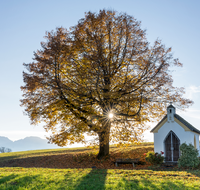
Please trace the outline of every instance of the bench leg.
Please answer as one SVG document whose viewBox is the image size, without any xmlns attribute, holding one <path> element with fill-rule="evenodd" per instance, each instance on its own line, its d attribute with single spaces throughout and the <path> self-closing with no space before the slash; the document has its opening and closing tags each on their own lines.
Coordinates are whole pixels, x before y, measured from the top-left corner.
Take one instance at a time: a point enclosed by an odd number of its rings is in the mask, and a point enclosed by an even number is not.
<svg viewBox="0 0 200 190">
<path fill-rule="evenodd" d="M 135 167 L 134 163 L 132 163 L 133 165 L 133 167 Z"/>
<path fill-rule="evenodd" d="M 118 167 L 117 161 L 116 163 L 115 161 L 115 166 Z"/>
</svg>

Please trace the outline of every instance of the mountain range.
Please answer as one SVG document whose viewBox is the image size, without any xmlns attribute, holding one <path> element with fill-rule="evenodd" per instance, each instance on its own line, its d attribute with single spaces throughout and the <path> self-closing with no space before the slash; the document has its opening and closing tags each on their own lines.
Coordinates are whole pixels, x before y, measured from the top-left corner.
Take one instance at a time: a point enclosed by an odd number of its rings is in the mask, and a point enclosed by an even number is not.
<svg viewBox="0 0 200 190">
<path fill-rule="evenodd" d="M 13 141 L 6 137 L 2 136 L 0 136 L 0 147 L 4 147 L 9 148 L 13 151 L 11 152 L 24 151 L 31 150 L 46 149 L 50 149 L 61 148 L 56 145 L 52 144 L 48 144 L 48 140 L 33 136 L 24 138 L 25 139 L 16 140 L 18 141 Z"/>
</svg>

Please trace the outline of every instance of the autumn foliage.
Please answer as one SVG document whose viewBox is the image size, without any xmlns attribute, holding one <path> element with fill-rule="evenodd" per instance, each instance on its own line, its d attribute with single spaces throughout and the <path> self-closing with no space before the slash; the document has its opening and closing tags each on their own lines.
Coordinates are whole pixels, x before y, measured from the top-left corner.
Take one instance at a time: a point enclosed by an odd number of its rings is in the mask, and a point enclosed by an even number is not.
<svg viewBox="0 0 200 190">
<path fill-rule="evenodd" d="M 158 39 L 151 47 L 145 36 L 146 32 L 140 28 L 140 23 L 134 18 L 124 13 L 118 13 L 114 11 L 108 11 L 102 10 L 97 13 L 93 13 L 89 12 L 85 14 L 85 18 L 79 20 L 78 24 L 68 30 L 64 28 L 57 28 L 55 32 L 47 32 L 45 37 L 47 41 L 41 43 L 42 49 L 34 52 L 34 62 L 25 64 L 26 72 L 23 72 L 24 84 L 21 88 L 23 92 L 22 106 L 25 106 L 25 111 L 34 125 L 42 121 L 46 123 L 44 127 L 46 131 L 51 131 L 52 135 L 49 139 L 50 142 L 62 146 L 76 142 L 86 142 L 84 134 L 95 136 L 94 142 L 97 142 L 99 146 L 99 152 L 98 157 L 101 158 L 109 154 L 109 142 L 122 144 L 125 143 L 133 143 L 141 140 L 141 135 L 146 128 L 146 122 L 154 121 L 159 118 L 165 112 L 167 103 L 172 101 L 177 107 L 184 108 L 193 102 L 181 96 L 184 92 L 182 88 L 175 88 L 172 84 L 173 80 L 169 70 L 171 65 L 182 66 L 178 59 L 174 59 L 171 53 L 171 48 L 166 48 Z M 112 118 L 108 117 L 110 113 L 114 114 Z"/>
<path fill-rule="evenodd" d="M 94 167 L 100 169 L 123 169 L 121 168 L 133 169 L 133 164 L 123 164 L 116 167 L 115 163 L 116 159 L 137 159 L 145 164 L 138 164 L 134 169 L 147 169 L 151 164 L 145 161 L 144 153 L 146 153 L 149 151 L 153 151 L 153 143 L 144 143 L 146 144 L 135 145 L 127 147 L 126 149 L 122 148 L 114 147 L 115 146 L 110 147 L 110 155 L 105 157 L 100 160 L 97 159 L 98 149 L 84 148 L 53 149 L 51 150 L 39 150 L 23 152 L 18 152 L 12 153 L 15 155 L 6 155 L 6 157 L 0 157 L 0 167 L 17 167 L 36 168 L 40 167 L 41 168 L 63 168 L 61 169 L 68 168 L 90 168 Z"/>
</svg>

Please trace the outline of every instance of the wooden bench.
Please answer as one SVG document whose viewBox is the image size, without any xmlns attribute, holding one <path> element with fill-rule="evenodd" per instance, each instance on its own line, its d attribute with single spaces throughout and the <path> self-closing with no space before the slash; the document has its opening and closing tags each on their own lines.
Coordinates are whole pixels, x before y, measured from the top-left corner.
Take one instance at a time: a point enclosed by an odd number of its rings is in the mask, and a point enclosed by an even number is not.
<svg viewBox="0 0 200 190">
<path fill-rule="evenodd" d="M 137 164 L 139 161 L 139 159 L 116 159 L 115 164 L 116 167 L 118 167 L 118 164 L 132 164 L 134 168 L 136 163 Z"/>
</svg>

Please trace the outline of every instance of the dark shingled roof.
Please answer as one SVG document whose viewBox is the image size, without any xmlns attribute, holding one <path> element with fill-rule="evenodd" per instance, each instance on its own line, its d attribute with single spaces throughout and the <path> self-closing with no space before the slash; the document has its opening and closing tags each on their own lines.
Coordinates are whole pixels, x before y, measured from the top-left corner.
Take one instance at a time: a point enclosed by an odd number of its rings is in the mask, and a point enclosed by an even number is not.
<svg viewBox="0 0 200 190">
<path fill-rule="evenodd" d="M 166 108 L 174 108 L 174 109 L 176 108 L 172 105 L 170 105 Z"/>
<path fill-rule="evenodd" d="M 180 116 L 176 114 L 173 116 L 186 126 L 192 131 L 196 132 L 196 133 L 200 134 L 200 131 L 194 127 Z"/>
<path fill-rule="evenodd" d="M 174 114 L 174 117 L 177 119 L 192 131 L 197 133 L 200 134 L 200 131 L 194 127 L 180 116 L 178 114 Z M 167 115 L 165 115 L 165 116 L 153 129 L 149 132 L 153 132 L 167 117 Z"/>
</svg>

